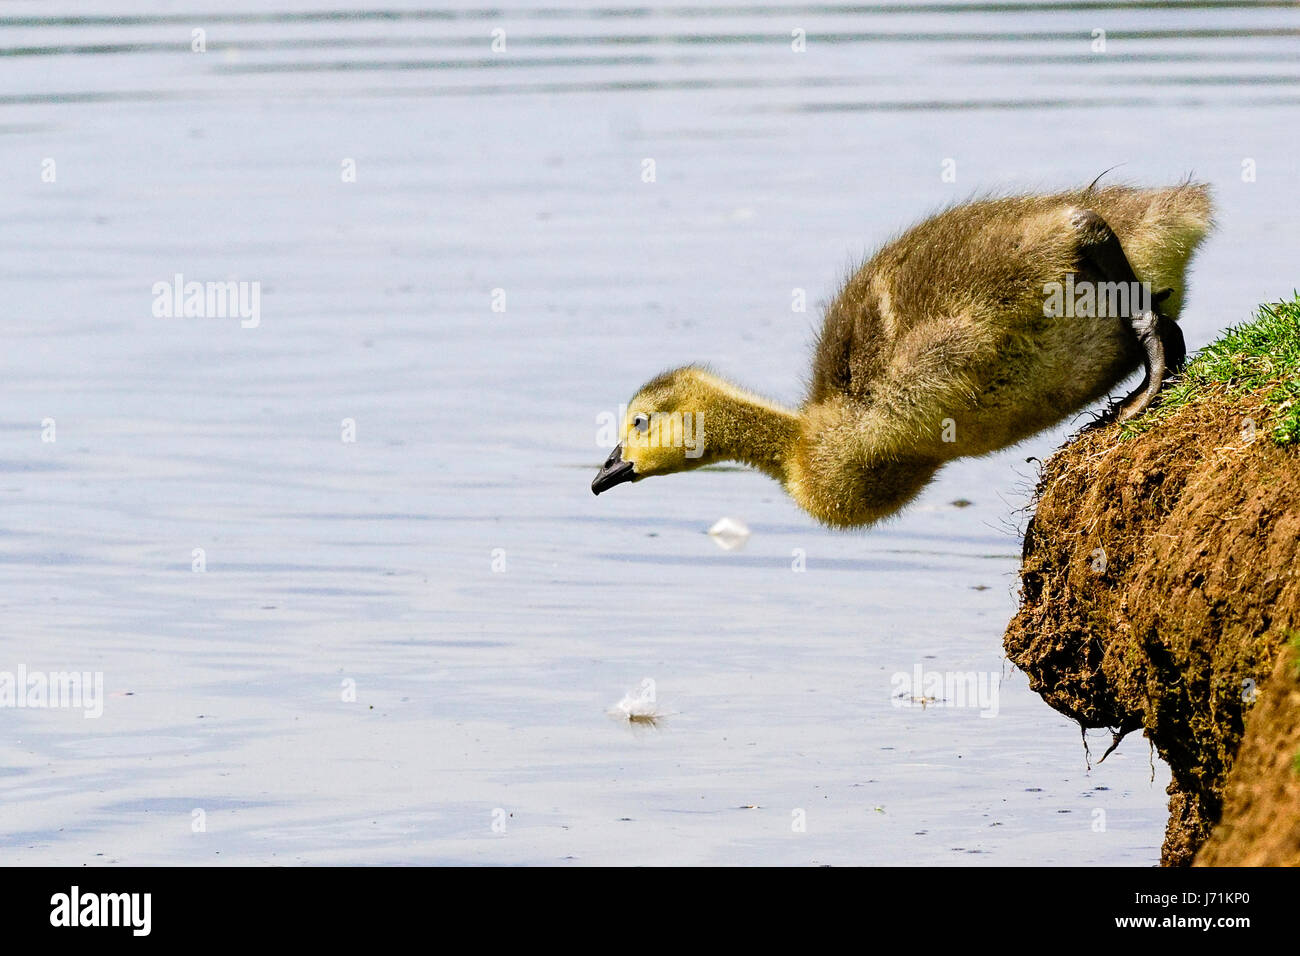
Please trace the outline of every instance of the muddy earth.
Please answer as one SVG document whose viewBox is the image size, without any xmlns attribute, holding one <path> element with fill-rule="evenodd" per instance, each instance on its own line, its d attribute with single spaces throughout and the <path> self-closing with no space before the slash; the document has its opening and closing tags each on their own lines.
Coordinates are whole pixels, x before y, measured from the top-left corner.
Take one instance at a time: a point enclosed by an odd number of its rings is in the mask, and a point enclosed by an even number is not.
<svg viewBox="0 0 1300 956">
<path fill-rule="evenodd" d="M 1172 769 L 1163 865 L 1300 864 L 1300 698 L 1294 647 L 1300 616 L 1300 453 L 1276 445 L 1258 425 L 1267 418 L 1260 394 L 1213 396 L 1183 407 L 1148 432 L 1123 440 L 1117 425 L 1085 432 L 1045 463 L 1024 545 L 1021 604 L 1005 635 L 1005 650 L 1048 704 L 1086 728 L 1110 728 L 1120 747 L 1144 747 L 1133 731 L 1141 731 Z"/>
</svg>

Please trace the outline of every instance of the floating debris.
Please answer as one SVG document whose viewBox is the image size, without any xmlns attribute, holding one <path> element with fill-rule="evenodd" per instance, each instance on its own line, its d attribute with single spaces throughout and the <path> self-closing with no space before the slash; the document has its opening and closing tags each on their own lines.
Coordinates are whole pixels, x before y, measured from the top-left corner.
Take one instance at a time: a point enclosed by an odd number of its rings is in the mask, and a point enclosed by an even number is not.
<svg viewBox="0 0 1300 956">
<path fill-rule="evenodd" d="M 750 535 L 750 530 L 744 522 L 739 519 L 730 517 L 722 517 L 707 531 L 718 546 L 727 551 L 742 549 Z"/>
<path fill-rule="evenodd" d="M 645 678 L 636 689 L 628 691 L 621 700 L 608 711 L 611 717 L 636 725 L 649 726 L 658 726 L 667 715 L 657 707 L 655 684 L 653 679 Z"/>
</svg>

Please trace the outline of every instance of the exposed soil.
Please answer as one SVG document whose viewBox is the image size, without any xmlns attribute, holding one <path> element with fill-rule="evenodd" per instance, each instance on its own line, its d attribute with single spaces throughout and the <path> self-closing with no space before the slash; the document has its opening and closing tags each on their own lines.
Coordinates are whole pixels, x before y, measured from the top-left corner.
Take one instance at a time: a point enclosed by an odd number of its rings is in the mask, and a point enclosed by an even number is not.
<svg viewBox="0 0 1300 956">
<path fill-rule="evenodd" d="M 1300 866 L 1300 759 L 1300 654 L 1292 647 L 1282 654 L 1265 691 L 1247 718 L 1246 731 L 1227 781 L 1222 819 L 1194 860 L 1196 866 Z"/>
<path fill-rule="evenodd" d="M 1260 393 L 1212 396 L 1179 408 L 1150 430 L 1123 442 L 1115 426 L 1086 432 L 1047 461 L 1038 489 L 1038 505 L 1025 537 L 1020 609 L 1005 632 L 1005 650 L 1049 705 L 1088 728 L 1109 728 L 1121 735 L 1140 729 L 1171 767 L 1170 815 L 1162 851 L 1163 865 L 1189 865 L 1222 817 L 1226 825 L 1207 846 L 1201 862 L 1224 865 L 1258 862 L 1297 862 L 1300 780 L 1293 769 L 1300 731 L 1300 690 L 1281 660 L 1288 639 L 1300 626 L 1300 453 L 1278 447 L 1258 424 L 1268 419 Z M 1240 772 L 1228 781 L 1252 710 Z"/>
</svg>

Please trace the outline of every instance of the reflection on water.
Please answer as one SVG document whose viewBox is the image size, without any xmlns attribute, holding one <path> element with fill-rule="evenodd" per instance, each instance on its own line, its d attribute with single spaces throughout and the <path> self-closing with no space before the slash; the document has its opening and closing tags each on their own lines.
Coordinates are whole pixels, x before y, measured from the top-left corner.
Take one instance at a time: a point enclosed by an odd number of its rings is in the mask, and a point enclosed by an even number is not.
<svg viewBox="0 0 1300 956">
<path fill-rule="evenodd" d="M 12 863 L 419 862 L 1155 863 L 1165 799 L 1136 740 L 1089 772 L 1076 733 L 1005 667 L 999 638 L 1015 602 L 1019 526 L 1042 460 L 1066 429 L 989 459 L 957 463 L 902 517 L 863 535 L 836 535 L 814 526 L 765 477 L 724 467 L 590 495 L 598 420 L 654 372 L 702 360 L 765 394 L 798 402 L 817 313 L 792 311 L 792 291 L 824 302 L 862 254 L 926 212 L 985 190 L 1078 185 L 1121 163 L 1112 177 L 1160 183 L 1193 174 L 1214 184 L 1223 229 L 1196 263 L 1184 326 L 1193 346 L 1295 284 L 1294 51 L 1300 16 L 1294 3 L 1004 3 L 445 7 L 392 3 L 351 10 L 303 0 L 144 10 L 99 0 L 60 7 L 18 0 L 0 15 L 0 171 L 5 188 L 6 348 L 0 352 L 0 569 L 5 581 L 0 667 L 104 672 L 105 716 L 15 709 L 0 761 L 0 845 Z M 154 318 L 151 287 L 174 276 L 261 282 L 263 321 Z M 1001 674 L 996 720 L 966 708 L 894 708 L 890 675 L 924 672 Z M 610 725 L 609 702 L 647 676 L 673 718 L 634 736 Z M 720 552 L 705 532 L 726 514 L 753 529 L 744 551 Z M 207 832 L 191 831 L 193 809 L 207 809 Z"/>
<path fill-rule="evenodd" d="M 109 91 L 71 87 L 60 93 L 8 94 L 5 104 L 120 102 L 199 97 L 216 88 L 229 95 L 263 95 L 267 88 L 229 87 L 231 78 L 291 74 L 435 73 L 440 82 L 417 89 L 401 83 L 346 89 L 348 96 L 422 95 L 501 96 L 708 90 L 781 93 L 777 106 L 785 110 L 986 109 L 1107 107 L 1160 104 L 1135 92 L 1143 87 L 1224 85 L 1230 104 L 1265 106 L 1292 102 L 1252 98 L 1244 87 L 1294 84 L 1292 73 L 1251 74 L 1252 65 L 1295 63 L 1294 40 L 1300 34 L 1294 2 L 1208 2 L 1051 3 L 811 4 L 640 7 L 556 7 L 172 12 L 155 14 L 15 15 L 0 17 L 0 25 L 24 31 L 29 42 L 0 46 L 0 57 L 127 57 L 161 82 L 152 88 Z M 800 101 L 797 91 L 825 87 L 874 90 L 871 98 L 833 104 Z M 1111 94 L 1100 100 L 1051 94 L 1080 84 L 1135 87 L 1134 95 Z M 536 81 L 471 83 L 456 78 L 461 74 L 533 75 Z M 1223 62 L 1237 68 L 1222 77 L 1205 77 L 1177 68 Z M 1032 87 L 1033 97 L 968 96 L 985 86 L 991 94 L 1009 85 Z M 205 58 L 194 58 L 188 30 L 201 25 Z M 184 89 L 175 89 L 176 73 L 187 75 Z M 637 52 L 610 54 L 609 47 L 634 48 Z M 1026 77 L 1025 67 L 1053 67 Z M 1182 99 L 1183 107 L 1217 103 Z M 950 82 L 960 63 L 961 83 Z"/>
</svg>

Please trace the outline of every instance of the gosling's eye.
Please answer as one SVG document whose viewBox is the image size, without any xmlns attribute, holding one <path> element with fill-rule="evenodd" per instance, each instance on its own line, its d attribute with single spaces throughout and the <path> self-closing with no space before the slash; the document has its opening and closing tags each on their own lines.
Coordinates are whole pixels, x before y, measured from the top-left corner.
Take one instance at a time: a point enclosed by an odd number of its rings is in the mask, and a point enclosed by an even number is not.
<svg viewBox="0 0 1300 956">
<path fill-rule="evenodd" d="M 643 433 L 647 431 L 649 426 L 649 418 L 645 413 L 640 413 L 633 417 L 633 425 L 636 430 Z"/>
</svg>

